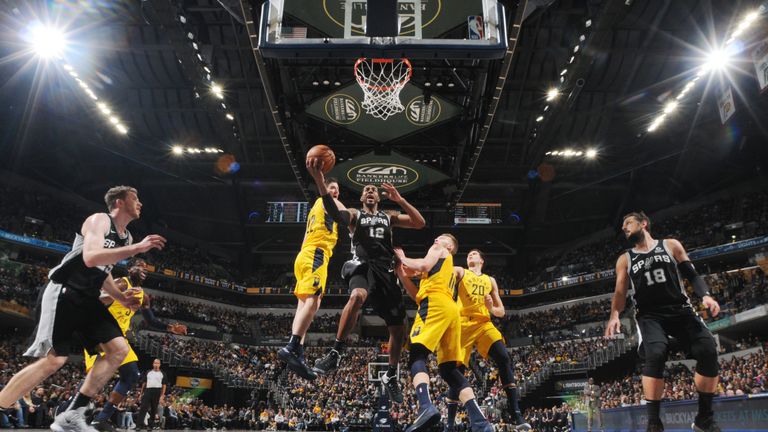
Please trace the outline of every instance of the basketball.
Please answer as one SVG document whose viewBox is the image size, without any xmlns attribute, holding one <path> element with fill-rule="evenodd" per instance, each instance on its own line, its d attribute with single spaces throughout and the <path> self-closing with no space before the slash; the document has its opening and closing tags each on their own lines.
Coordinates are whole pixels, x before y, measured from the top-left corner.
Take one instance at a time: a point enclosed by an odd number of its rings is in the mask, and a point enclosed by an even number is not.
<svg viewBox="0 0 768 432">
<path fill-rule="evenodd" d="M 324 164 L 322 169 L 323 173 L 327 173 L 334 167 L 336 159 L 333 150 L 329 147 L 322 144 L 318 144 L 309 149 L 306 156 L 307 160 L 314 158 L 322 160 Z"/>
</svg>

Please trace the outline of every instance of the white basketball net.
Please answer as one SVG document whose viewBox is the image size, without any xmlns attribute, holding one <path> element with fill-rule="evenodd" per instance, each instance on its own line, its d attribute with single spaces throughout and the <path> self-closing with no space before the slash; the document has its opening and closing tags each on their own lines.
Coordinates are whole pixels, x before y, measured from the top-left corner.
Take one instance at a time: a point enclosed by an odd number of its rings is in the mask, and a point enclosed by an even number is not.
<svg viewBox="0 0 768 432">
<path fill-rule="evenodd" d="M 404 110 L 399 96 L 401 91 L 412 75 L 412 66 L 408 59 L 377 59 L 359 58 L 355 65 L 355 76 L 364 94 L 362 106 L 368 114 L 383 120 Z"/>
</svg>

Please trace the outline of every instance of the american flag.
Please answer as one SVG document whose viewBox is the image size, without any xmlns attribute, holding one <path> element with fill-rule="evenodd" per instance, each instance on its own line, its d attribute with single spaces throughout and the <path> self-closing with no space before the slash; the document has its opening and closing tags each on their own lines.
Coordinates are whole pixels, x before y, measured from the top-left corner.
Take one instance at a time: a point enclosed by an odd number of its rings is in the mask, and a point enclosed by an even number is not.
<svg viewBox="0 0 768 432">
<path fill-rule="evenodd" d="M 281 27 L 281 37 L 291 39 L 301 39 L 301 38 L 305 39 L 307 36 L 307 27 Z"/>
</svg>

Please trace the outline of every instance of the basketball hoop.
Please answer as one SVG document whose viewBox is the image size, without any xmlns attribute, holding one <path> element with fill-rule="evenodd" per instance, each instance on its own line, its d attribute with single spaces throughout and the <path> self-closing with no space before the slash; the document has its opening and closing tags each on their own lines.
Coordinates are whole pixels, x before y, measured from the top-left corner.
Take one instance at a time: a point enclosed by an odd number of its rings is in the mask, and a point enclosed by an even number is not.
<svg viewBox="0 0 768 432">
<path fill-rule="evenodd" d="M 354 65 L 355 77 L 364 94 L 362 106 L 368 114 L 383 120 L 404 110 L 399 96 L 401 91 L 412 75 L 412 67 L 410 62 L 407 58 L 397 59 L 377 59 L 359 58 Z"/>
</svg>

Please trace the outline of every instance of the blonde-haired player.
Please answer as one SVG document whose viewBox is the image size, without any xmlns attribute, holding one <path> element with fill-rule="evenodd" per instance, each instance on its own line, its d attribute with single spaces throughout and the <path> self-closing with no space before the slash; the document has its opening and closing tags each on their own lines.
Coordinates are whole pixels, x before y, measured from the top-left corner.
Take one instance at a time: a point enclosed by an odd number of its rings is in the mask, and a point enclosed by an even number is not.
<svg viewBox="0 0 768 432">
<path fill-rule="evenodd" d="M 406 257 L 401 249 L 396 248 L 395 253 L 402 265 L 397 267 L 398 276 L 406 291 L 417 303 L 418 309 L 410 335 L 410 368 L 418 402 L 418 416 L 412 425 L 407 428 L 406 432 L 426 431 L 440 422 L 440 413 L 430 400 L 428 386 L 430 381 L 427 365 L 429 355 L 436 352 L 440 376 L 464 404 L 469 416 L 472 431 L 492 432 L 493 428 L 482 413 L 476 401 L 473 390 L 458 367 L 464 357 L 461 346 L 461 328 L 459 307 L 456 301 L 455 281 L 456 277 L 453 261 L 453 256 L 458 248 L 458 242 L 452 234 L 443 234 L 437 237 L 424 258 L 414 259 Z M 404 266 L 422 274 L 419 286 L 415 287 Z"/>
<path fill-rule="evenodd" d="M 306 164 L 307 169 L 317 185 L 320 196 L 315 202 L 308 214 L 305 234 L 301 249 L 294 262 L 294 272 L 297 280 L 294 293 L 298 300 L 297 308 L 292 325 L 292 334 L 287 345 L 278 351 L 278 357 L 285 362 L 291 370 L 304 379 L 313 380 L 317 378 L 317 374 L 306 364 L 303 351 L 303 340 L 320 305 L 326 284 L 328 264 L 338 237 L 338 224 L 329 213 L 328 208 L 334 214 L 338 214 L 337 208 L 345 208 L 337 200 L 339 193 L 338 181 L 332 178 L 326 179 L 322 171 L 322 161 L 315 158 L 308 158 Z"/>
<path fill-rule="evenodd" d="M 530 425 L 524 421 L 518 406 L 518 396 L 510 357 L 506 348 L 502 334 L 491 321 L 491 315 L 500 318 L 505 315 L 505 309 L 500 297 L 496 279 L 483 273 L 484 257 L 479 249 L 471 249 L 467 256 L 467 269 L 455 267 L 458 281 L 458 295 L 461 305 L 461 344 L 464 354 L 461 369 L 468 367 L 472 350 L 476 347 L 479 353 L 486 359 L 491 358 L 497 366 L 504 390 L 507 396 L 507 409 L 518 430 L 530 429 Z M 448 429 L 452 430 L 458 405 L 458 395 L 449 388 L 448 397 Z"/>
<path fill-rule="evenodd" d="M 186 326 L 179 324 L 166 324 L 156 318 L 150 308 L 150 298 L 140 286 L 146 278 L 147 265 L 143 259 L 137 258 L 130 261 L 128 267 L 128 276 L 116 279 L 115 283 L 120 291 L 131 293 L 133 298 L 138 298 L 140 303 L 139 307 L 145 320 L 152 328 L 165 330 L 177 334 L 186 334 L 187 330 Z M 129 351 L 118 369 L 119 379 L 103 409 L 94 418 L 90 425 L 100 431 L 114 431 L 115 427 L 109 421 L 116 408 L 139 381 L 138 357 L 129 344 Z M 125 336 L 130 328 L 135 311 L 123 305 L 104 293 L 100 299 L 108 308 L 109 313 L 114 317 L 124 336 Z M 86 349 L 84 355 L 86 374 L 90 371 L 100 354 L 92 354 Z"/>
</svg>

